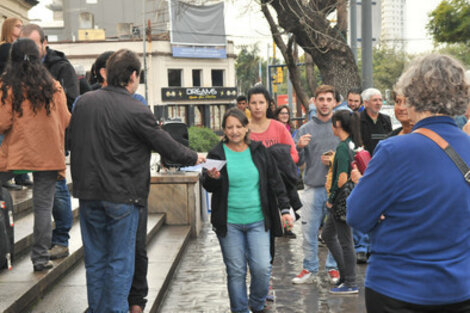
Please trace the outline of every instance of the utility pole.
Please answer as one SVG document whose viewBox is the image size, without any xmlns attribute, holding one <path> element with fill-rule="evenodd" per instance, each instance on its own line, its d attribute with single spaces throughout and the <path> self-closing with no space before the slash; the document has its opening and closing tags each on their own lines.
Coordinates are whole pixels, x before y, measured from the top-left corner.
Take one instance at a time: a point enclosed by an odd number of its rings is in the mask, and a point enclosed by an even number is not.
<svg viewBox="0 0 470 313">
<path fill-rule="evenodd" d="M 372 0 L 362 0 L 362 26 L 361 33 L 362 41 L 361 39 L 362 53 L 362 88 L 364 89 L 369 88 L 373 86 L 373 79 L 372 74 L 373 70 L 372 61 Z"/>
<path fill-rule="evenodd" d="M 357 5 L 356 0 L 350 0 L 350 42 L 352 53 L 353 51 L 354 58 L 357 64 L 358 59 L 357 58 Z"/>
<path fill-rule="evenodd" d="M 147 64 L 146 60 L 147 56 L 146 49 L 146 39 L 147 35 L 146 20 L 146 0 L 142 0 L 143 9 L 142 13 L 143 17 L 142 31 L 143 45 L 143 72 L 144 78 L 143 76 L 144 81 L 145 91 L 144 96 L 148 104 L 148 94 L 147 73 Z"/>
</svg>

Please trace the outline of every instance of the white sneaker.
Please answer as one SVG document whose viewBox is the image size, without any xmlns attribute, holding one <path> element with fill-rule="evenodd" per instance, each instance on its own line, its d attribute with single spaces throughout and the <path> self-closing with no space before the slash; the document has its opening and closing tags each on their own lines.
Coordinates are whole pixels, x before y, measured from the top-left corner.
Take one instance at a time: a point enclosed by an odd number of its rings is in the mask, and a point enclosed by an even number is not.
<svg viewBox="0 0 470 313">
<path fill-rule="evenodd" d="M 292 283 L 297 284 L 310 284 L 314 283 L 316 279 L 316 275 L 312 273 L 305 269 L 303 269 L 296 277 L 292 279 Z"/>
</svg>

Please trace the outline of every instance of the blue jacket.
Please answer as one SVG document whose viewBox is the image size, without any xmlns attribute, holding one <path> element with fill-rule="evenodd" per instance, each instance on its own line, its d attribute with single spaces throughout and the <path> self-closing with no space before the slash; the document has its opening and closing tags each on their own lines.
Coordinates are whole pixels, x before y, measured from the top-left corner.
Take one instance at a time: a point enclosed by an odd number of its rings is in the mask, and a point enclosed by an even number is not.
<svg viewBox="0 0 470 313">
<path fill-rule="evenodd" d="M 379 143 L 364 175 L 354 189 L 347 201 L 347 223 L 354 228 L 366 233 L 370 232 L 371 250 L 365 285 L 374 291 L 399 300 L 420 305 L 433 305 L 457 303 L 470 299 L 470 184 L 465 181 L 462 174 L 448 156 L 431 140 L 419 134 L 409 134 L 386 139 Z M 424 127 L 433 130 L 450 143 L 467 164 L 470 164 L 470 137 L 459 129 L 452 118 L 443 116 L 425 118 L 416 124 L 414 129 Z M 379 223 L 380 214 L 385 214 L 386 219 Z"/>
</svg>

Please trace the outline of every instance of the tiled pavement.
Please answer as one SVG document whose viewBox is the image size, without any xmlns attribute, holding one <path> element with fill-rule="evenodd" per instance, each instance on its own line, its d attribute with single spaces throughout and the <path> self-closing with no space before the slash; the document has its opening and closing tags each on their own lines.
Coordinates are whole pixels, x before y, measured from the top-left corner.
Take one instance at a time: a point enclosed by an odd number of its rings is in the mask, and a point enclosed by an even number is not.
<svg viewBox="0 0 470 313">
<path fill-rule="evenodd" d="M 199 238 L 190 242 L 170 286 L 165 300 L 161 307 L 160 313 L 180 313 L 184 312 L 199 313 L 225 313 L 230 312 L 226 281 L 225 268 L 216 235 L 211 229 L 210 224 L 205 224 Z M 273 267 L 272 276 L 275 299 L 275 303 L 269 303 L 270 313 L 299 313 L 303 312 L 336 313 L 362 313 L 366 311 L 364 302 L 363 285 L 366 265 L 357 265 L 357 276 L 360 289 L 360 295 L 342 296 L 332 295 L 327 292 L 330 287 L 323 265 L 320 274 L 320 284 L 308 285 L 293 285 L 290 280 L 302 270 L 302 245 L 301 224 L 299 220 L 295 225 L 294 231 L 297 235 L 297 239 L 278 238 L 276 245 L 276 255 Z M 320 264 L 324 265 L 327 251 L 326 247 L 319 247 Z"/>
</svg>

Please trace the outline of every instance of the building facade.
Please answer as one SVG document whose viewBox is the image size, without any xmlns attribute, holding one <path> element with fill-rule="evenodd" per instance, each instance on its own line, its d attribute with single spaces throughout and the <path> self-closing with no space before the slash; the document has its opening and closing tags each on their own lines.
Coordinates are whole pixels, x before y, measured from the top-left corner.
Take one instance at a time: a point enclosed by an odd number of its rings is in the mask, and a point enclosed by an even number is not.
<svg viewBox="0 0 470 313">
<path fill-rule="evenodd" d="M 0 3 L 0 25 L 7 18 L 12 17 L 16 17 L 21 19 L 25 23 L 29 21 L 28 16 L 28 11 L 39 2 L 35 0 L 2 0 Z"/>
<path fill-rule="evenodd" d="M 172 46 L 167 38 L 145 43 L 146 47 L 147 79 L 147 97 L 150 107 L 159 119 L 167 119 L 178 118 L 190 125 L 205 126 L 220 131 L 222 117 L 226 109 L 233 104 L 236 97 L 235 66 L 234 42 L 228 42 L 226 47 L 227 57 L 218 59 L 186 58 L 175 58 L 172 53 Z M 76 41 L 50 42 L 49 47 L 64 52 L 73 65 L 80 65 L 89 70 L 98 55 L 106 51 L 114 51 L 124 48 L 134 51 L 143 58 L 143 41 L 129 40 L 113 41 L 105 40 L 103 41 Z M 141 84 L 137 92 L 143 95 L 145 94 L 145 85 Z"/>
<path fill-rule="evenodd" d="M 399 50 L 405 50 L 406 48 L 405 30 L 406 6 L 406 0 L 382 0 L 381 12 L 382 16 L 382 27 L 380 40 L 382 45 L 386 47 L 393 48 Z"/>
</svg>

